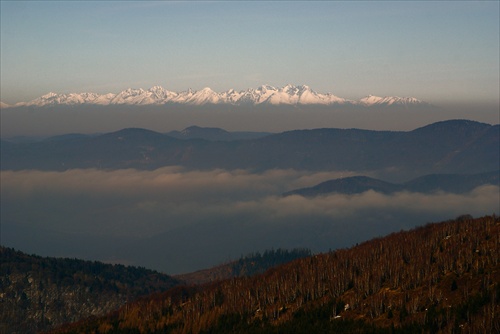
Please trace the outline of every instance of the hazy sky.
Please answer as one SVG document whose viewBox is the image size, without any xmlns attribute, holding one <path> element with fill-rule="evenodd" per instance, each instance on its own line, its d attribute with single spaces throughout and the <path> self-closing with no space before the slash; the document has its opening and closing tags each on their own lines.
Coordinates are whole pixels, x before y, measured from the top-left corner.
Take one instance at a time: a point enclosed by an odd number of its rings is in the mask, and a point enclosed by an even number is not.
<svg viewBox="0 0 500 334">
<path fill-rule="evenodd" d="M 450 101 L 499 103 L 499 1 L 448 1 L 326 2 L 274 1 L 222 2 L 188 1 L 173 2 L 95 1 L 5 1 L 1 0 L 1 100 L 9 104 L 31 100 L 50 91 L 61 93 L 90 91 L 98 93 L 117 92 L 127 88 L 149 88 L 155 84 L 177 91 L 208 86 L 219 92 L 232 88 L 240 90 L 265 84 L 283 86 L 288 83 L 308 85 L 317 92 L 331 92 L 340 97 L 357 99 L 369 94 L 379 95 L 413 96 L 435 104 Z"/>
</svg>

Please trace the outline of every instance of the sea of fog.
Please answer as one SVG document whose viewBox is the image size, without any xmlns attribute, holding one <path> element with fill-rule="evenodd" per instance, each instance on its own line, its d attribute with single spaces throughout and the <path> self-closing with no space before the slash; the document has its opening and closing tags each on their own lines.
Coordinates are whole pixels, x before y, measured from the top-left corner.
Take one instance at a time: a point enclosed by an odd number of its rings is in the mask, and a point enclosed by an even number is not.
<svg viewBox="0 0 500 334">
<path fill-rule="evenodd" d="M 498 213 L 500 200 L 500 189 L 495 186 L 480 187 L 465 195 L 438 193 L 427 195 L 407 192 L 385 195 L 370 191 L 356 195 L 332 195 L 313 198 L 294 196 L 283 197 L 281 193 L 297 188 L 310 186 L 329 179 L 354 175 L 348 171 L 314 172 L 290 170 L 271 170 L 260 173 L 237 170 L 187 171 L 180 167 L 168 167 L 150 171 L 126 170 L 107 171 L 91 169 L 56 172 L 34 171 L 1 171 L 1 244 L 30 253 L 48 256 L 72 257 L 143 266 L 171 274 L 188 272 L 222 263 L 248 253 L 267 249 L 305 247 L 316 253 L 349 246 L 368 239 L 431 222 L 454 218 L 463 214 L 479 215 Z"/>
</svg>

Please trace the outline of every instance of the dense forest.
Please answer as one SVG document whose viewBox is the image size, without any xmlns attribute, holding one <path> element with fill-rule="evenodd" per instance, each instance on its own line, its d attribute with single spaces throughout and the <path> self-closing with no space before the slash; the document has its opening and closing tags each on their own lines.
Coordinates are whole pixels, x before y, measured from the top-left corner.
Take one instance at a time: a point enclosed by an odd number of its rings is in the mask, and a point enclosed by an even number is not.
<svg viewBox="0 0 500 334">
<path fill-rule="evenodd" d="M 267 270 L 282 264 L 290 262 L 296 259 L 311 256 L 311 252 L 309 249 L 299 248 L 288 250 L 279 248 L 275 250 L 273 249 L 264 251 L 264 253 L 257 252 L 242 256 L 238 260 L 229 262 L 215 267 L 198 271 L 191 273 L 173 276 L 177 279 L 187 284 L 200 284 L 222 280 L 236 277 L 251 276 L 263 273 Z"/>
<path fill-rule="evenodd" d="M 474 219 L 467 215 L 454 220 L 431 224 L 408 231 L 403 231 L 369 241 L 350 248 L 296 260 L 256 276 L 235 278 L 199 286 L 176 287 L 168 291 L 141 298 L 104 317 L 95 318 L 59 328 L 56 333 L 299 333 L 323 332 L 356 333 L 485 333 L 500 332 L 500 219 L 494 215 Z"/>
<path fill-rule="evenodd" d="M 155 291 L 165 291 L 180 283 L 170 276 L 142 268 L 71 259 L 54 258 L 29 255 L 10 248 L 0 247 L 0 333 L 32 333 L 93 315 L 102 315 L 116 309 L 139 296 L 149 294 Z"/>
<path fill-rule="evenodd" d="M 257 252 L 243 256 L 238 260 L 197 272 L 171 277 L 145 268 L 107 264 L 95 261 L 85 261 L 74 259 L 64 259 L 29 255 L 10 248 L 0 247 L 1 262 L 0 267 L 0 333 L 32 333 L 53 328 L 67 322 L 73 322 L 89 316 L 103 315 L 114 310 L 138 297 L 167 290 L 177 285 L 196 284 L 243 276 L 249 276 L 261 273 L 272 267 L 303 257 L 311 256 L 309 249 L 278 250 L 267 250 L 262 253 Z"/>
</svg>

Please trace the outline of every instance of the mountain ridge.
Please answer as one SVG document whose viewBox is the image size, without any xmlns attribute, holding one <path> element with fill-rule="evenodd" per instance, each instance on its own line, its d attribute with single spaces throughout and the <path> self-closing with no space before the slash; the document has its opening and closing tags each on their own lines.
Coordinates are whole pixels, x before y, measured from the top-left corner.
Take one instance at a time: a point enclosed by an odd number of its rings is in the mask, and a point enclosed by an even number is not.
<svg viewBox="0 0 500 334">
<path fill-rule="evenodd" d="M 59 105 L 154 105 L 175 104 L 200 105 L 211 104 L 252 105 L 354 105 L 363 107 L 382 106 L 415 106 L 422 105 L 429 106 L 430 104 L 413 97 L 407 97 L 389 96 L 381 97 L 369 95 L 356 101 L 338 97 L 331 93 L 318 93 L 306 85 L 293 85 L 289 84 L 283 87 L 276 87 L 268 85 L 262 85 L 255 89 L 251 88 L 239 91 L 232 89 L 221 92 L 216 92 L 208 87 L 195 91 L 189 89 L 185 91 L 178 92 L 167 90 L 160 86 L 154 86 L 147 90 L 140 88 L 129 88 L 117 93 L 100 94 L 91 92 L 75 93 L 58 93 L 50 92 L 33 100 L 9 105 L 2 102 L 1 107 L 5 109 L 9 108 L 31 106 L 38 107 Z"/>
<path fill-rule="evenodd" d="M 228 131 L 221 128 L 215 127 L 202 127 L 194 125 L 186 128 L 180 131 L 171 131 L 166 133 L 166 135 L 179 139 L 201 139 L 213 141 L 229 141 L 236 140 L 255 139 L 264 137 L 273 133 L 265 132 L 235 131 Z"/>
<path fill-rule="evenodd" d="M 93 137 L 62 141 L 46 141 L 27 143 L 13 143 L 2 140 L 1 170 L 39 169 L 44 170 L 65 170 L 75 168 L 95 168 L 114 169 L 133 168 L 151 170 L 167 166 L 182 166 L 189 169 L 247 169 L 257 171 L 292 168 L 298 170 L 346 170 L 358 172 L 381 171 L 387 181 L 406 180 L 426 174 L 479 173 L 499 169 L 498 161 L 499 126 L 476 122 L 451 120 L 434 126 L 430 126 L 411 131 L 379 131 L 331 128 L 289 131 L 252 139 L 227 141 L 199 139 L 179 139 L 150 130 L 130 128 Z"/>
<path fill-rule="evenodd" d="M 483 185 L 493 185 L 500 186 L 499 182 L 500 178 L 500 170 L 475 174 L 431 174 L 422 176 L 403 183 L 392 183 L 377 179 L 365 176 L 355 176 L 329 180 L 310 187 L 297 189 L 284 193 L 283 196 L 300 195 L 306 197 L 311 197 L 335 193 L 352 195 L 353 194 L 359 194 L 369 190 L 385 194 L 391 194 L 402 191 L 425 193 L 432 193 L 440 191 L 451 193 L 464 193 L 472 191 L 473 189 Z"/>
</svg>

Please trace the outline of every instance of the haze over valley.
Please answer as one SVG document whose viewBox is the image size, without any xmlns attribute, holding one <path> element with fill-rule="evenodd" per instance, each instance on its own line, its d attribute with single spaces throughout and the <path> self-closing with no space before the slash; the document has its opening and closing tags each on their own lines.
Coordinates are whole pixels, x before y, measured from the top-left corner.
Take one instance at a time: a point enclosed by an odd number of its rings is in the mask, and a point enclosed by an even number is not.
<svg viewBox="0 0 500 334">
<path fill-rule="evenodd" d="M 28 142 L 2 141 L 2 235 L 5 245 L 44 255 L 67 256 L 145 266 L 168 273 L 183 273 L 207 267 L 249 252 L 274 248 L 309 248 L 315 252 L 324 252 L 333 247 L 345 247 L 372 237 L 431 221 L 440 220 L 465 214 L 497 213 L 499 199 L 498 170 L 499 127 L 472 121 L 456 120 L 436 123 L 407 132 L 373 131 L 350 129 L 324 129 L 292 131 L 277 134 L 243 133 L 247 138 L 240 139 L 241 134 L 214 128 L 193 127 L 170 135 L 134 128 L 95 136 L 75 135 L 61 136 Z M 389 193 L 370 183 L 358 192 L 332 192 L 319 197 L 281 196 L 296 189 L 310 187 L 328 180 L 343 179 L 357 175 L 371 176 L 390 182 L 405 182 L 424 175 L 432 175 L 420 187 L 395 189 Z M 475 179 L 468 187 L 458 192 L 440 185 L 439 180 L 448 180 L 452 173 L 460 183 Z"/>
</svg>

